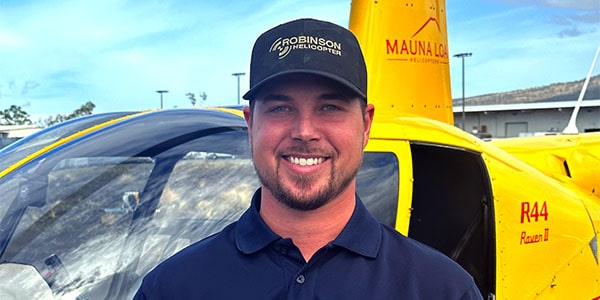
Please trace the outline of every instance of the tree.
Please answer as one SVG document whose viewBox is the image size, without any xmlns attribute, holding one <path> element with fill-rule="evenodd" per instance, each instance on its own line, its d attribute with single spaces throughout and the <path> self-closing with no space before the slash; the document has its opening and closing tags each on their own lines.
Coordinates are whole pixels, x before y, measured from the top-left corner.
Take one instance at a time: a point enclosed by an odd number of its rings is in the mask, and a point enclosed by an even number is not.
<svg viewBox="0 0 600 300">
<path fill-rule="evenodd" d="M 19 106 L 15 105 L 11 105 L 9 109 L 4 109 L 4 111 L 0 112 L 1 116 L 0 117 L 3 118 L 2 125 L 32 125 L 32 121 L 29 119 L 30 115 Z"/>
<path fill-rule="evenodd" d="M 195 107 L 196 103 L 197 103 L 196 96 L 194 93 L 188 92 L 186 95 L 190 101 L 193 107 Z M 207 97 L 206 93 L 204 92 L 200 92 L 198 96 L 201 100 L 201 105 L 206 101 Z"/>
<path fill-rule="evenodd" d="M 50 116 L 45 120 L 40 123 L 45 126 L 50 126 L 64 121 L 82 116 L 88 115 L 92 114 L 95 107 L 95 103 L 88 101 L 79 108 L 72 113 L 67 115 L 58 114 L 55 116 Z"/>
<path fill-rule="evenodd" d="M 207 98 L 207 94 L 203 92 L 200 94 L 199 95 L 199 96 L 202 101 L 203 104 L 205 102 Z"/>
<path fill-rule="evenodd" d="M 190 99 L 190 101 L 191 103 L 194 108 L 197 101 L 195 97 L 195 94 L 190 92 L 185 95 Z"/>
<path fill-rule="evenodd" d="M 88 101 L 79 108 L 77 109 L 71 114 L 67 116 L 67 119 L 70 119 L 78 117 L 92 114 L 95 107 L 95 104 L 90 101 Z"/>
</svg>

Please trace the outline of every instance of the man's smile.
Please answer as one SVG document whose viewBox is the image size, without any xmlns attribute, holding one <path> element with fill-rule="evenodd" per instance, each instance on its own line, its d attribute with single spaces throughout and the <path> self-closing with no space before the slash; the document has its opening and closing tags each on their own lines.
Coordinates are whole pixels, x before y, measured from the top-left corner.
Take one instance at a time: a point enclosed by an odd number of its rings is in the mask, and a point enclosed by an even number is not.
<svg viewBox="0 0 600 300">
<path fill-rule="evenodd" d="M 325 158 L 323 157 L 306 158 L 302 157 L 286 156 L 284 156 L 285 159 L 290 162 L 297 165 L 304 166 L 311 166 L 320 164 L 325 161 Z"/>
</svg>

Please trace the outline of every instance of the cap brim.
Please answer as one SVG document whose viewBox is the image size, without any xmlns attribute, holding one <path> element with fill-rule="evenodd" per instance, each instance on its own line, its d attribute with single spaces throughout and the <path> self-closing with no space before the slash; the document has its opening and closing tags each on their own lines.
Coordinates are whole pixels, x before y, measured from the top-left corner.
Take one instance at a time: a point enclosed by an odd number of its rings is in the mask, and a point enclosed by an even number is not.
<svg viewBox="0 0 600 300">
<path fill-rule="evenodd" d="M 294 74 L 311 74 L 321 76 L 332 80 L 346 87 L 353 92 L 362 99 L 366 100 L 366 95 L 358 88 L 348 81 L 340 77 L 327 72 L 320 71 L 316 70 L 310 70 L 294 69 L 296 70 L 283 71 L 270 76 L 264 79 L 258 83 L 251 89 L 243 95 L 243 99 L 248 100 L 253 100 L 261 89 L 269 82 L 275 79 L 285 75 Z"/>
</svg>

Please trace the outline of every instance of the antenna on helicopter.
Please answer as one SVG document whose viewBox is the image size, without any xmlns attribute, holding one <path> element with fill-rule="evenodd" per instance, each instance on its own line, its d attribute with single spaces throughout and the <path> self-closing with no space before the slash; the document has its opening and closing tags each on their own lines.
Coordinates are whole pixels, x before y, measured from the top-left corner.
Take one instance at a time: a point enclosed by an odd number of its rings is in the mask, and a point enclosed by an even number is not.
<svg viewBox="0 0 600 300">
<path fill-rule="evenodd" d="M 576 121 L 579 110 L 586 90 L 593 70 L 600 52 L 600 46 L 598 46 L 597 50 L 590 68 L 582 89 L 579 95 L 579 97 L 571 116 L 568 124 L 563 131 L 563 134 L 577 134 L 578 130 L 576 125 Z"/>
</svg>

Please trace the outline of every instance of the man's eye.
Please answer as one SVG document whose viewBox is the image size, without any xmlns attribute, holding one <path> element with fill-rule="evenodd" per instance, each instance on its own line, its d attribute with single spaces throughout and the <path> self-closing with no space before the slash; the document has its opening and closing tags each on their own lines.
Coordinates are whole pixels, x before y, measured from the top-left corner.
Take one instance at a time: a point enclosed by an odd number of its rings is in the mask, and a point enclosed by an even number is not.
<svg viewBox="0 0 600 300">
<path fill-rule="evenodd" d="M 278 106 L 271 108 L 270 111 L 273 112 L 285 112 L 289 110 L 287 107 L 283 106 Z"/>
<path fill-rule="evenodd" d="M 323 106 L 322 110 L 327 111 L 335 111 L 340 109 L 337 106 L 333 105 L 326 105 L 324 106 Z"/>
</svg>

